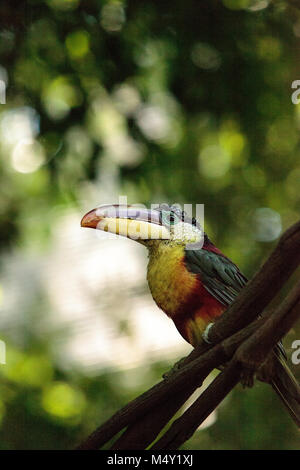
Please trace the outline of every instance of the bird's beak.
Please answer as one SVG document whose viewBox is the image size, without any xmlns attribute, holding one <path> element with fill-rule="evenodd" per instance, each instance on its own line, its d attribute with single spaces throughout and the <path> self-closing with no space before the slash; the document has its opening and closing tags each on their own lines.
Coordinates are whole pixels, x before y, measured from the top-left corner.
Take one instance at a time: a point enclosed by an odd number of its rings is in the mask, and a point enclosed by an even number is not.
<svg viewBox="0 0 300 470">
<path fill-rule="evenodd" d="M 104 205 L 90 211 L 81 219 L 81 227 L 95 228 L 104 231 L 124 236 L 136 240 L 161 240 L 170 238 L 170 233 L 167 227 L 161 223 L 160 211 L 127 205 Z"/>
</svg>

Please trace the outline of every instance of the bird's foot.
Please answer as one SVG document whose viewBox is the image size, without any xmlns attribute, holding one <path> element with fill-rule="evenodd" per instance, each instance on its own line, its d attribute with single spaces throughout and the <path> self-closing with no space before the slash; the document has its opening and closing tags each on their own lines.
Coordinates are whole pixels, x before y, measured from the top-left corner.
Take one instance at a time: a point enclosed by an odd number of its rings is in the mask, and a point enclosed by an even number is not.
<svg viewBox="0 0 300 470">
<path fill-rule="evenodd" d="M 241 373 L 241 375 L 240 380 L 243 387 L 244 388 L 248 387 L 249 388 L 253 387 L 254 383 L 254 379 L 255 375 L 254 370 L 246 368 L 244 368 Z"/>
<path fill-rule="evenodd" d="M 175 373 L 184 365 L 185 357 L 183 357 L 173 365 L 173 366 L 170 370 L 163 374 L 163 379 L 167 379 L 173 375 Z"/>
<path fill-rule="evenodd" d="M 202 335 L 203 340 L 207 343 L 210 344 L 212 344 L 212 341 L 210 341 L 209 336 L 209 332 L 214 323 L 209 323 L 206 328 Z"/>
</svg>

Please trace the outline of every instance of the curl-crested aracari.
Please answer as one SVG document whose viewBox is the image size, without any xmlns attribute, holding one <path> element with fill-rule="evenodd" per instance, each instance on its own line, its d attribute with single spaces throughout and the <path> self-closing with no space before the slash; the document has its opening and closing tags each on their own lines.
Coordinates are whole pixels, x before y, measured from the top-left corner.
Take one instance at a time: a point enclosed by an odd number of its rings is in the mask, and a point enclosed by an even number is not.
<svg viewBox="0 0 300 470">
<path fill-rule="evenodd" d="M 176 207 L 163 204 L 154 209 L 146 209 L 135 206 L 119 205 L 109 205 L 101 206 L 89 212 L 82 218 L 81 226 L 98 229 L 134 239 L 148 248 L 149 256 L 147 279 L 152 296 L 159 307 L 172 319 L 183 338 L 196 348 L 208 325 L 216 320 L 234 300 L 248 281 L 237 266 L 212 243 L 197 221 Z M 300 387 L 286 364 L 281 344 L 275 348 L 276 362 L 276 372 L 271 381 L 273 387 L 287 407 L 295 422 L 300 426 Z"/>
</svg>

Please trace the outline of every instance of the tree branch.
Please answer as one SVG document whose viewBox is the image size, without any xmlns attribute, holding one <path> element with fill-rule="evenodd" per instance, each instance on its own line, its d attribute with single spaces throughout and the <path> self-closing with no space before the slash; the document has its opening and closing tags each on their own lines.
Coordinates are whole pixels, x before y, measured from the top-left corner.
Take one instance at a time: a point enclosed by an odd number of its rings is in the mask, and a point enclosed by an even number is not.
<svg viewBox="0 0 300 470">
<path fill-rule="evenodd" d="M 155 407 L 168 400 L 169 396 L 175 396 L 177 391 L 181 391 L 190 395 L 203 381 L 212 370 L 220 365 L 230 359 L 239 344 L 255 331 L 259 325 L 263 323 L 264 319 L 260 318 L 246 328 L 240 331 L 200 356 L 188 362 L 176 372 L 168 378 L 160 382 L 125 406 L 116 413 L 93 433 L 77 449 L 97 449 L 112 438 L 116 434 L 125 427 L 137 420 L 150 410 L 155 409 Z"/>
<path fill-rule="evenodd" d="M 231 361 L 229 366 L 222 372 L 218 376 L 200 396 L 188 409 L 184 414 L 173 423 L 169 429 L 151 448 L 151 450 L 176 449 L 193 435 L 199 426 L 212 412 L 234 387 L 240 381 L 241 366 L 235 361 Z"/>
<path fill-rule="evenodd" d="M 256 369 L 263 362 L 277 342 L 281 340 L 300 316 L 300 281 L 293 288 L 287 297 L 283 301 L 272 316 L 269 317 L 261 328 L 257 329 L 243 344 L 237 351 L 237 358 L 244 367 Z"/>
</svg>

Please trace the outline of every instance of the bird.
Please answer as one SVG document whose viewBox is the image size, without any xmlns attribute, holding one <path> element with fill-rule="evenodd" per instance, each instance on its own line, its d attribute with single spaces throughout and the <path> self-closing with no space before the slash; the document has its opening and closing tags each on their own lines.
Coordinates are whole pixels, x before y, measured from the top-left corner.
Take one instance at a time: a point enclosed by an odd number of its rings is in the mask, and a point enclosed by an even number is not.
<svg viewBox="0 0 300 470">
<path fill-rule="evenodd" d="M 221 252 L 210 239 L 196 218 L 190 216 L 177 205 L 160 204 L 150 209 L 134 205 L 113 204 L 111 205 L 102 205 L 86 213 L 81 220 L 81 227 L 97 229 L 130 238 L 143 245 L 148 249 L 149 260 L 147 270 L 147 280 L 151 294 L 158 307 L 171 318 L 182 337 L 195 348 L 203 338 L 207 342 L 209 328 L 236 298 L 248 281 L 237 265 Z M 273 371 L 270 383 L 285 405 L 296 424 L 300 427 L 300 386 L 287 365 L 285 352 L 280 342 L 273 350 Z"/>
</svg>

